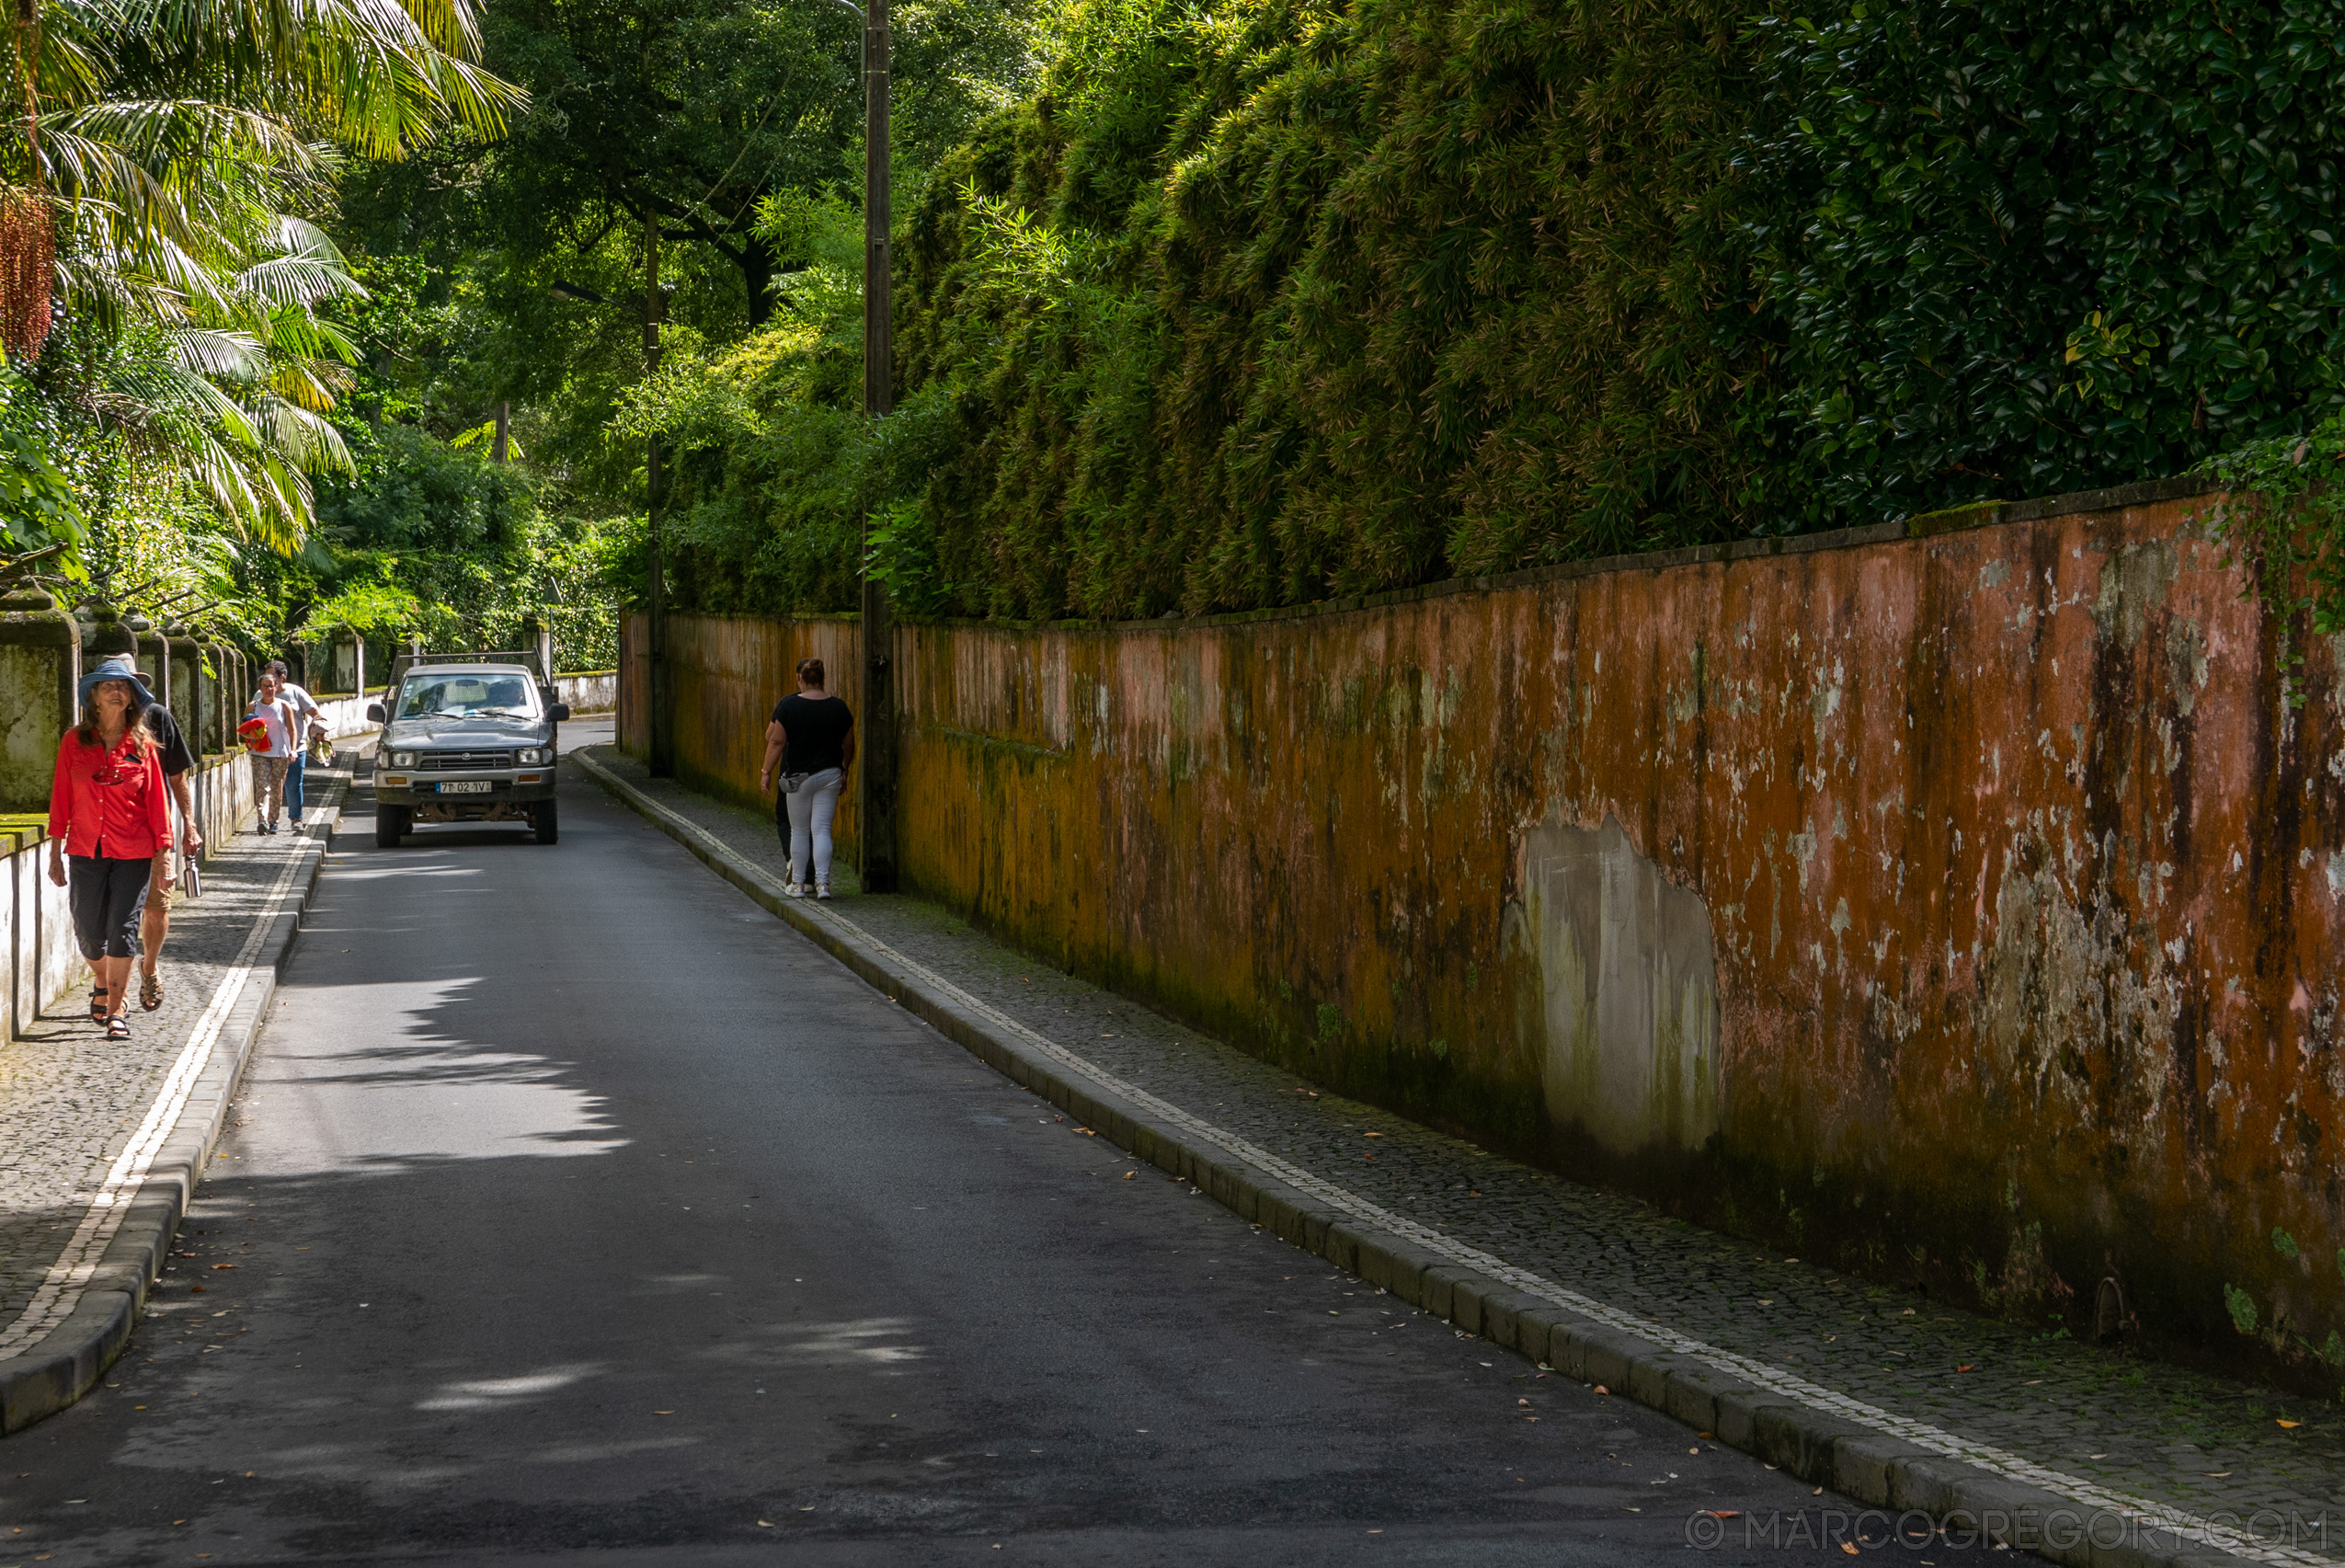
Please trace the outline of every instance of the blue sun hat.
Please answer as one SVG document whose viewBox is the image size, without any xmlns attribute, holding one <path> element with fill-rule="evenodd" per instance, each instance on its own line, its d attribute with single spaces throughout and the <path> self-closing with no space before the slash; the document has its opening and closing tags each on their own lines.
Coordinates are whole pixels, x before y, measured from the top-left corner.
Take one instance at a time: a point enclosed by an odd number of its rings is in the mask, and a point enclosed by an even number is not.
<svg viewBox="0 0 2345 1568">
<path fill-rule="evenodd" d="M 81 676 L 76 698 L 86 707 L 97 685 L 109 681 L 122 681 L 130 684 L 140 701 L 141 710 L 154 704 L 155 699 L 141 679 L 129 654 L 119 654 L 110 657 Z"/>
</svg>

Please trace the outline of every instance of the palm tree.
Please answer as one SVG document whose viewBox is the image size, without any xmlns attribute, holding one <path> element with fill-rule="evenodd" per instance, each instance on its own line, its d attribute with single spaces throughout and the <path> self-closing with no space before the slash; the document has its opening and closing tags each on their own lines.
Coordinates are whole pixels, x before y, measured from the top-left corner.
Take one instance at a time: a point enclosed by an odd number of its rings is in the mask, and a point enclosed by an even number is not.
<svg viewBox="0 0 2345 1568">
<path fill-rule="evenodd" d="M 323 203 L 340 150 L 394 159 L 452 125 L 494 136 L 524 96 L 478 66 L 479 37 L 471 0 L 19 0 L 14 35 L 21 137 L 0 140 L 0 340 L 17 361 L 37 359 L 55 320 L 73 320 L 94 331 L 105 349 L 78 386 L 79 414 L 142 452 L 173 464 L 223 514 L 276 549 L 297 549 L 311 515 L 310 475 L 349 467 L 349 456 L 325 415 L 344 384 L 352 347 L 316 314 L 325 300 L 362 292 L 325 235 L 292 213 Z"/>
</svg>

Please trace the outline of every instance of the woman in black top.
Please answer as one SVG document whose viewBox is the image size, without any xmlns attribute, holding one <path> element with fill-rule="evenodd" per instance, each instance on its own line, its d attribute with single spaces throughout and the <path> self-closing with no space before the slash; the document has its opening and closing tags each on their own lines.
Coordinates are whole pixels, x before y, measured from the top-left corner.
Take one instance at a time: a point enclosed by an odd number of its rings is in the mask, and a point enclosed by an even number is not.
<svg viewBox="0 0 2345 1568">
<path fill-rule="evenodd" d="M 800 898 L 806 889 L 810 859 L 813 892 L 819 900 L 830 898 L 829 869 L 833 850 L 830 829 L 845 769 L 852 764 L 855 750 L 852 714 L 845 703 L 827 692 L 825 663 L 818 658 L 807 658 L 795 668 L 801 691 L 778 702 L 769 723 L 759 785 L 761 794 L 772 786 L 778 761 L 783 789 L 777 800 L 777 827 L 790 852 L 790 871 L 784 895 Z"/>
</svg>

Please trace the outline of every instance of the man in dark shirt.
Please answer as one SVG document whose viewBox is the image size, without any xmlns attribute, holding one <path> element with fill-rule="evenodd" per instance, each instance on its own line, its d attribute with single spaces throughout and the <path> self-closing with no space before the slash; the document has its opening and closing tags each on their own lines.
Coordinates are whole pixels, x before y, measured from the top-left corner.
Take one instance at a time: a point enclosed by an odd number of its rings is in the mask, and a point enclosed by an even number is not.
<svg viewBox="0 0 2345 1568">
<path fill-rule="evenodd" d="M 179 726 L 167 708 L 158 703 L 148 707 L 143 715 L 146 728 L 155 738 L 169 793 L 177 809 L 181 829 L 179 849 L 189 861 L 200 852 L 203 841 L 198 828 L 189 781 L 196 761 Z M 169 923 L 169 897 L 151 895 L 144 901 L 141 944 L 142 1005 L 150 1012 L 160 1006 L 163 993 L 157 965 Z M 142 672 L 140 679 L 152 691 L 158 689 L 152 676 Z"/>
</svg>

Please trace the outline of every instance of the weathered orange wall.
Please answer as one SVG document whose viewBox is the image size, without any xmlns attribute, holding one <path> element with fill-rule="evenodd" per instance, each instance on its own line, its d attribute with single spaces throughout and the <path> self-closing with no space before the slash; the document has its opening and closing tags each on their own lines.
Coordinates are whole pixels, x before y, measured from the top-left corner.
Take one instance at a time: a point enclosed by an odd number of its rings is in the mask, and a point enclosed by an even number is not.
<svg viewBox="0 0 2345 1568">
<path fill-rule="evenodd" d="M 2345 1227 L 2332 1138 L 2339 1136 L 2339 964 L 2345 913 L 2345 663 L 2335 640 L 2308 647 L 2303 708 L 2282 703 L 2271 628 L 2195 518 L 2213 504 L 2165 486 L 2129 505 L 2007 507 L 1985 526 L 1767 554 L 1682 555 L 1287 614 L 1099 627 L 903 626 L 899 857 L 906 883 L 1024 945 L 1336 1085 L 1822 1260 L 2081 1324 L 2105 1276 L 2120 1279 L 2147 1338 L 2332 1384 L 2322 1361 L 2345 1362 Z M 783 628 L 679 620 L 678 662 L 772 671 L 804 638 L 851 640 L 836 623 Z M 731 676 L 679 675 L 706 706 L 695 734 L 739 728 Z"/>
<path fill-rule="evenodd" d="M 674 688 L 676 772 L 680 783 L 738 804 L 772 810 L 772 795 L 759 796 L 757 782 L 766 727 L 776 702 L 797 690 L 795 669 L 806 656 L 824 658 L 829 690 L 861 712 L 859 632 L 854 617 L 815 617 L 785 623 L 670 616 L 668 630 Z M 633 755 L 647 756 L 647 628 L 642 614 L 629 614 L 621 624 L 619 736 L 621 745 Z M 833 832 L 841 853 L 852 860 L 857 843 L 855 790 L 841 791 Z"/>
</svg>

